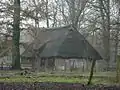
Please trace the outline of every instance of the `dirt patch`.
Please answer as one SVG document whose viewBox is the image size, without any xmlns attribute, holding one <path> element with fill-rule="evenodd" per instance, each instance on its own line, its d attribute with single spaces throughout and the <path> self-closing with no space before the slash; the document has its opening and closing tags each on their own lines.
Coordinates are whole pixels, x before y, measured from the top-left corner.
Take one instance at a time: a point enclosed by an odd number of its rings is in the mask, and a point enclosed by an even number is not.
<svg viewBox="0 0 120 90">
<path fill-rule="evenodd" d="M 36 82 L 38 83 L 0 83 L 0 90 L 120 90 L 120 86 L 114 85 L 110 86 L 102 85 L 92 85 L 90 86 L 82 84 L 76 83 L 72 84 L 74 83 L 54 83 L 56 82 L 52 83 L 44 82 L 45 83 L 41 82 L 40 83 Z"/>
</svg>

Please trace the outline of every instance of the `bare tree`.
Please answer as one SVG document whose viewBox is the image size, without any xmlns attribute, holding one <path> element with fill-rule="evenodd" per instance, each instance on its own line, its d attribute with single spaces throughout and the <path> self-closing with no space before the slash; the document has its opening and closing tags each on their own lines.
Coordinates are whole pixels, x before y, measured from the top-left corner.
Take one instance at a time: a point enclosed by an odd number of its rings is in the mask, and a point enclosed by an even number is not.
<svg viewBox="0 0 120 90">
<path fill-rule="evenodd" d="M 49 29 L 49 18 L 48 5 L 48 0 L 46 0 L 46 6 L 45 4 L 46 8 L 46 13 L 45 11 L 46 21 L 47 26 Z"/>
<path fill-rule="evenodd" d="M 120 1 L 119 0 L 115 0 L 113 3 L 115 2 L 116 10 L 117 10 L 116 19 L 117 20 L 115 24 L 116 29 L 115 32 L 116 30 L 115 35 L 115 58 L 117 65 L 117 71 L 116 76 L 117 74 L 116 79 L 116 80 L 119 84 L 120 82 L 120 61 L 118 56 L 118 52 L 119 38 L 120 26 L 119 27 L 120 23 Z"/>
<path fill-rule="evenodd" d="M 103 39 L 102 37 L 104 50 L 105 53 L 104 58 L 107 62 L 109 68 L 110 53 L 110 0 L 104 1 L 106 0 L 99 0 L 99 4 L 101 16 L 102 24 L 101 23 L 102 29 Z"/>
<path fill-rule="evenodd" d="M 80 19 L 79 19 L 81 15 L 85 8 L 88 1 L 89 0 L 74 0 L 76 1 L 70 0 L 65 0 L 67 3 L 69 7 L 70 18 L 71 24 L 73 24 L 76 28 L 78 25 L 78 23 Z"/>
<path fill-rule="evenodd" d="M 20 50 L 19 46 L 20 34 L 20 0 L 14 0 L 14 10 L 13 23 L 13 45 L 12 50 L 13 48 L 12 53 L 13 64 L 12 62 L 13 66 L 12 64 L 13 69 L 20 69 L 21 68 L 20 59 Z"/>
</svg>

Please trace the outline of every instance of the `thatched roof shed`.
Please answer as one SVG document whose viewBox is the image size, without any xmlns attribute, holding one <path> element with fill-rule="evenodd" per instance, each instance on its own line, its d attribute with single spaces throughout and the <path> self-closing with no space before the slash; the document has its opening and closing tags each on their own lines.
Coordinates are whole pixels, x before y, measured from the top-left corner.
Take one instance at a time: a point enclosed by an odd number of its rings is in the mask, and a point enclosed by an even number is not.
<svg viewBox="0 0 120 90">
<path fill-rule="evenodd" d="M 84 37 L 84 36 L 79 33 L 76 29 L 77 28 L 75 28 L 70 25 L 68 26 L 58 28 L 54 28 L 46 29 L 45 28 L 41 31 L 38 31 L 37 39 L 33 41 L 22 55 L 22 57 L 34 57 L 35 55 L 36 54 L 40 56 L 42 58 L 50 58 L 54 57 L 65 58 L 81 58 L 79 59 L 86 58 L 96 59 L 97 60 L 102 59 L 102 58 L 98 52 L 94 49 Z"/>
</svg>

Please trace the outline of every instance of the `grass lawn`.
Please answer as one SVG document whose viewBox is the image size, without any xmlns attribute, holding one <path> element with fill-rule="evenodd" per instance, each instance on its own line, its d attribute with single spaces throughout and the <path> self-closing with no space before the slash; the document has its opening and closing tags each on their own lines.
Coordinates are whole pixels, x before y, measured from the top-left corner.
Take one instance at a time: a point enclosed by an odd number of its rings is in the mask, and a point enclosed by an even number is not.
<svg viewBox="0 0 120 90">
<path fill-rule="evenodd" d="M 90 73 L 83 73 L 79 74 L 79 73 L 77 74 L 73 73 L 69 74 L 71 73 L 60 73 L 62 74 L 58 73 L 51 74 L 49 73 L 34 73 L 26 75 L 22 75 L 18 74 L 21 72 L 19 71 L 0 71 L 1 76 L 0 78 L 0 82 L 7 82 L 11 83 L 12 82 L 26 82 L 30 83 L 35 82 L 60 82 L 75 83 L 82 83 L 86 84 L 88 80 L 89 74 Z M 93 84 L 106 84 L 110 85 L 111 84 L 115 84 L 115 79 L 114 75 L 115 76 L 113 72 L 104 72 L 102 73 L 98 72 L 100 73 L 96 73 L 95 72 L 94 77 L 92 81 Z"/>
</svg>

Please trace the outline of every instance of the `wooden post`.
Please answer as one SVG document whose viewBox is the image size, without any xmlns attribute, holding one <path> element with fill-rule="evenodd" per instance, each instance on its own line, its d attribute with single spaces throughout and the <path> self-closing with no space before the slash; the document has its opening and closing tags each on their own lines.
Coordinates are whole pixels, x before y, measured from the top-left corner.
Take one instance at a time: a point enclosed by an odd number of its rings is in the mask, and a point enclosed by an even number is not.
<svg viewBox="0 0 120 90">
<path fill-rule="evenodd" d="M 32 69 L 34 72 L 36 64 L 35 58 L 29 58 L 31 59 Z"/>
<path fill-rule="evenodd" d="M 83 73 L 84 71 L 84 66 L 85 64 L 83 59 L 82 58 L 83 63 L 82 70 Z"/>
<path fill-rule="evenodd" d="M 66 64 L 67 66 L 66 61 L 64 58 L 64 68 L 66 72 L 67 67 Z"/>
<path fill-rule="evenodd" d="M 1 70 L 3 70 L 3 65 L 4 65 L 2 60 L 1 65 Z"/>
<path fill-rule="evenodd" d="M 37 71 L 40 71 L 41 69 L 41 65 L 40 67 L 41 63 L 41 58 L 37 56 L 36 55 L 35 62 L 36 60 L 36 65 Z"/>
<path fill-rule="evenodd" d="M 53 58 L 53 63 L 52 61 L 53 65 L 52 70 L 53 72 L 55 67 L 55 62 L 56 58 Z"/>
<path fill-rule="evenodd" d="M 90 74 L 87 85 L 90 85 L 93 77 L 94 68 L 95 66 L 96 60 L 94 59 L 92 63 Z"/>
<path fill-rule="evenodd" d="M 45 61 L 45 72 L 48 71 L 48 58 L 46 58 Z"/>
</svg>

